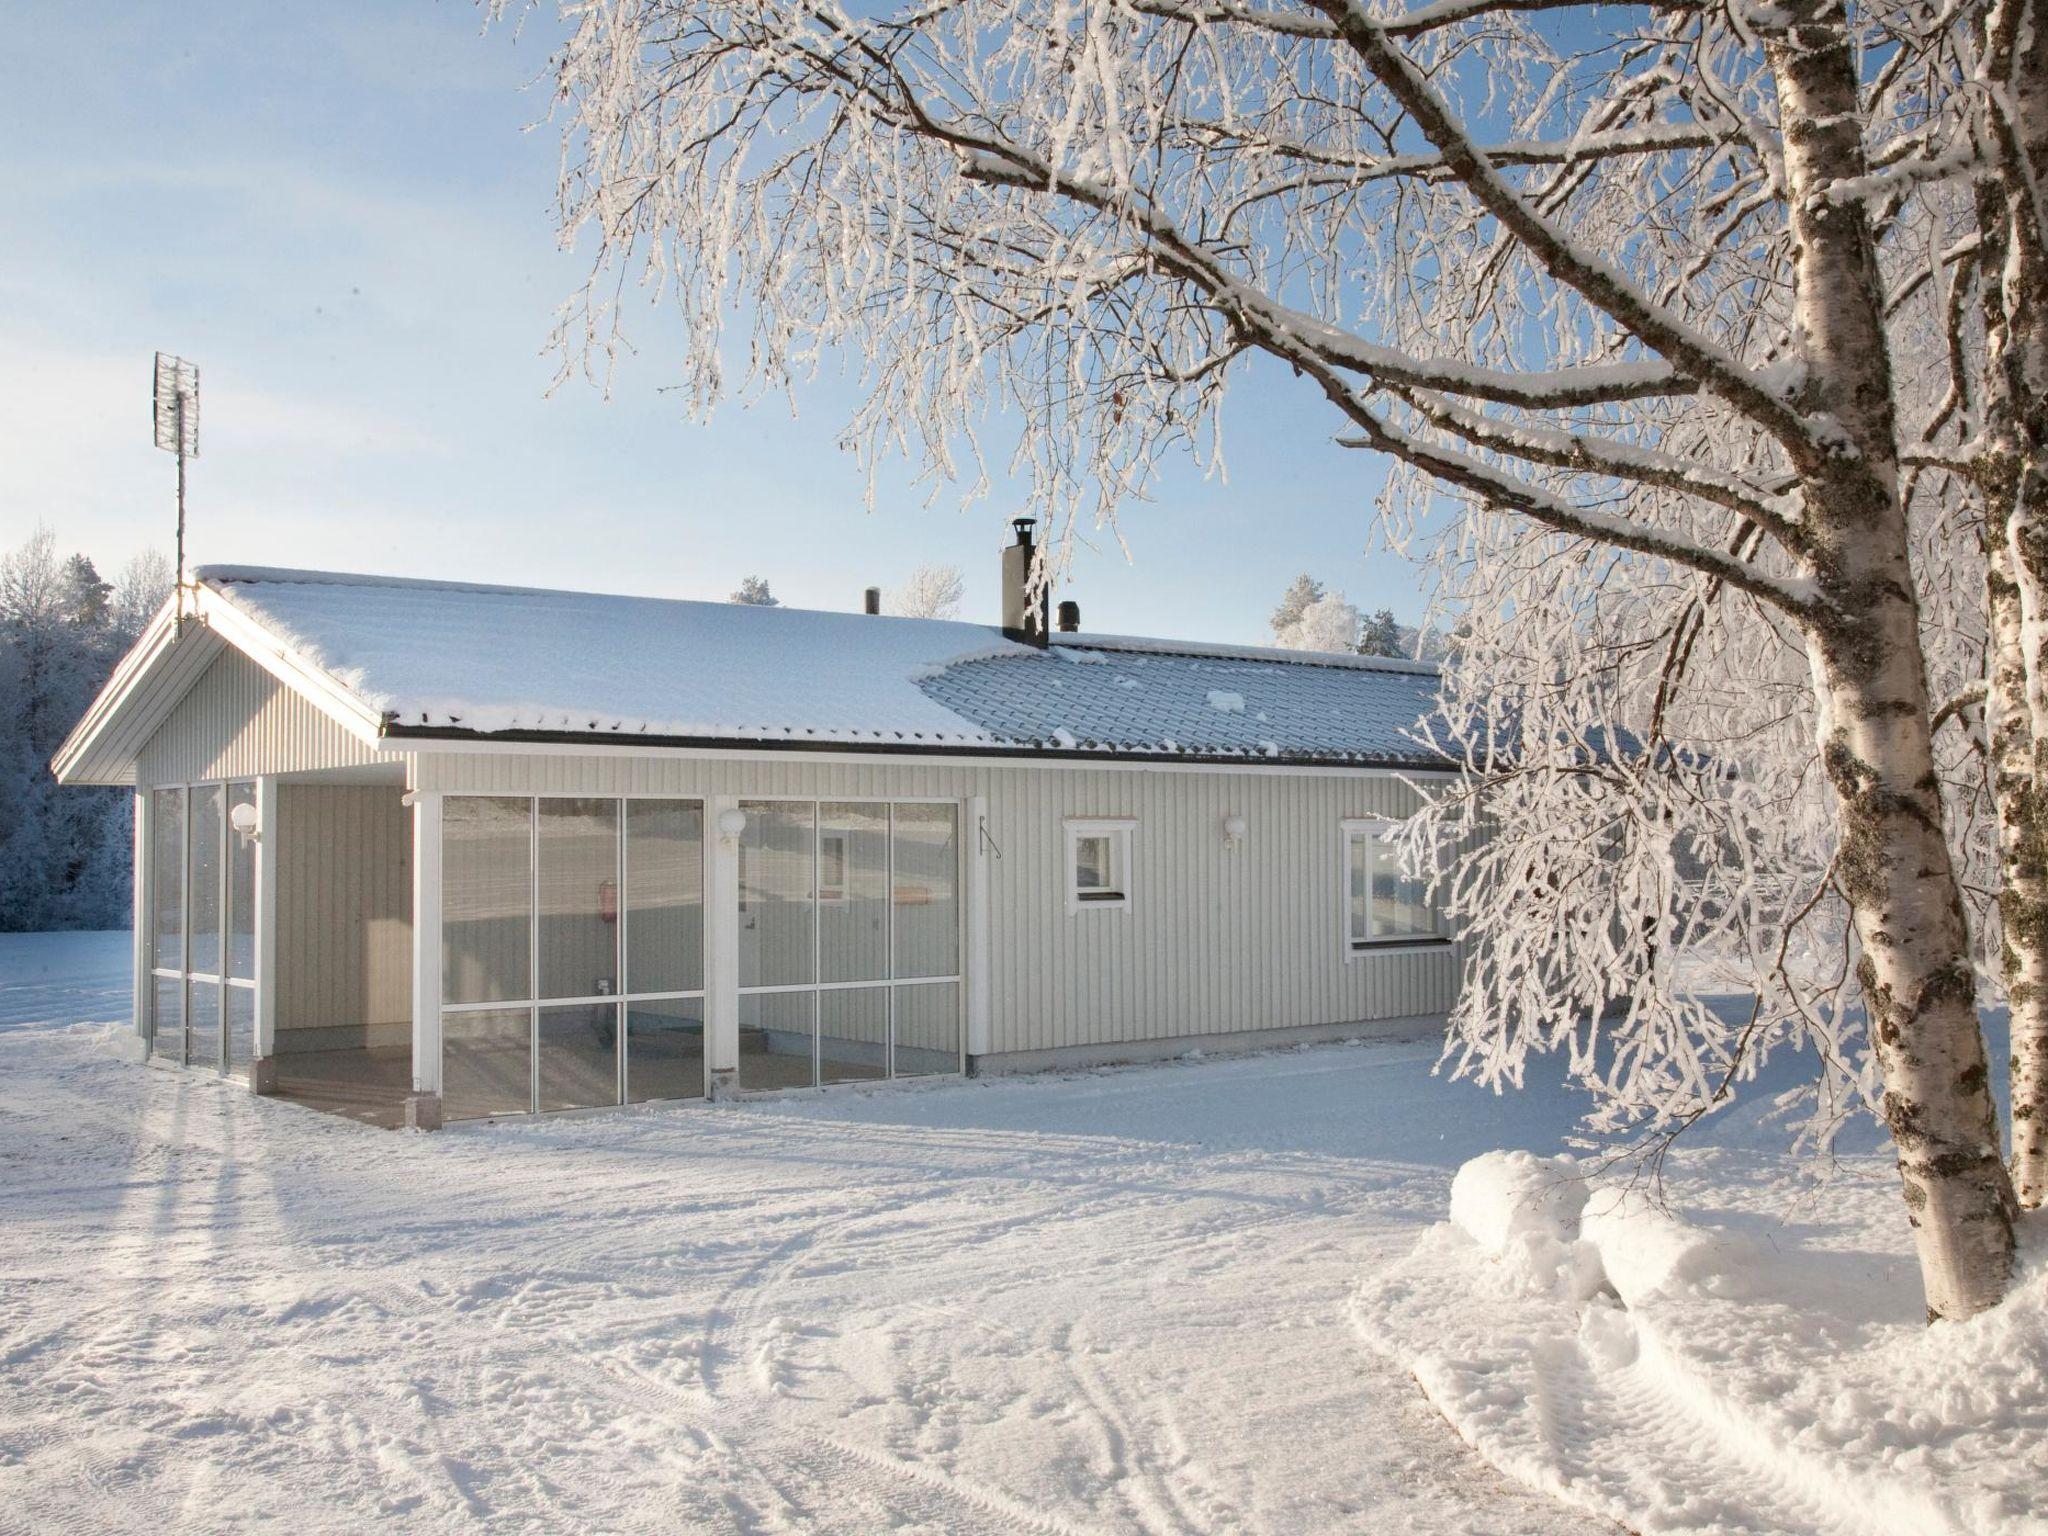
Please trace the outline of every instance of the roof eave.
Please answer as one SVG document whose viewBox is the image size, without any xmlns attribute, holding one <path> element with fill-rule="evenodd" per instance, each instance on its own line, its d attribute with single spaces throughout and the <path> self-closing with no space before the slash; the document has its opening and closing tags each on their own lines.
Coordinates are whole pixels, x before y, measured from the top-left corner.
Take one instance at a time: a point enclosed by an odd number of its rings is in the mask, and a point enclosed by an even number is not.
<svg viewBox="0 0 2048 1536">
<path fill-rule="evenodd" d="M 592 732 L 538 730 L 472 731 L 461 727 L 410 725 L 387 719 L 382 731 L 387 744 L 410 743 L 447 748 L 534 745 L 579 746 L 657 750 L 965 758 L 1011 762 L 1138 763 L 1243 769 L 1308 768 L 1366 771 L 1451 772 L 1458 766 L 1448 759 L 1295 753 L 1262 754 L 1177 752 L 1002 744 L 803 739 L 701 735 L 660 735 L 626 731 Z"/>
</svg>

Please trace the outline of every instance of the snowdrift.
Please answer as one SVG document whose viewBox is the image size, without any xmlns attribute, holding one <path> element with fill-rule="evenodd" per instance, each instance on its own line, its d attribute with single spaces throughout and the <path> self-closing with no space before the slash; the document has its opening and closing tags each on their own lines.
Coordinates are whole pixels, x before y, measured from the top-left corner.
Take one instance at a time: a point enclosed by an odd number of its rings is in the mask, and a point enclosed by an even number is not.
<svg viewBox="0 0 2048 1536">
<path fill-rule="evenodd" d="M 1510 1476 L 1648 1536 L 1809 1532 L 1863 1536 L 2000 1536 L 2048 1531 L 2048 1231 L 2030 1222 L 2019 1283 L 2005 1305 L 1966 1324 L 1922 1324 L 1916 1271 L 1886 1169 L 1843 1177 L 1796 1220 L 1777 1217 L 1785 1166 L 1746 1153 L 1701 1154 L 1668 1192 L 1676 1202 L 1717 1208 L 1680 1217 L 1634 1190 L 1601 1184 L 1570 1159 L 1495 1152 L 1465 1164 L 1454 1180 L 1449 1221 L 1429 1229 L 1407 1258 L 1362 1283 L 1355 1320 L 1366 1342 L 1410 1370 L 1431 1401 L 1477 1450 Z"/>
</svg>

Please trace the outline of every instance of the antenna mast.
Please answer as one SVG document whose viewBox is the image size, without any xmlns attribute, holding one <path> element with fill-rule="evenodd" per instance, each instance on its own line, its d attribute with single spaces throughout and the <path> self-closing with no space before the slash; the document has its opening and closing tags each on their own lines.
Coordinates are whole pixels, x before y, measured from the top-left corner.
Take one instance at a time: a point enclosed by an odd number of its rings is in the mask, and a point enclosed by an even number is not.
<svg viewBox="0 0 2048 1536">
<path fill-rule="evenodd" d="M 182 633 L 185 577 L 186 461 L 199 455 L 199 373 L 195 364 L 160 351 L 155 354 L 153 374 L 153 426 L 155 447 L 177 454 L 176 584 L 174 590 L 177 630 Z"/>
</svg>

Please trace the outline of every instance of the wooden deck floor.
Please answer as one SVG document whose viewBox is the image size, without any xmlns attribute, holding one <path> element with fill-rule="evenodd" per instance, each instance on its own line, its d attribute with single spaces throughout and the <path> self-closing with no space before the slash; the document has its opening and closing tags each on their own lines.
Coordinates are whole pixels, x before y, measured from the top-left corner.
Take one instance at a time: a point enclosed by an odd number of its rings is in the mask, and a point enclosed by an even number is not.
<svg viewBox="0 0 2048 1536">
<path fill-rule="evenodd" d="M 404 1104 L 412 1083 L 410 1046 L 294 1052 L 277 1057 L 278 1070 L 276 1096 L 379 1128 L 396 1129 L 404 1124 Z"/>
</svg>

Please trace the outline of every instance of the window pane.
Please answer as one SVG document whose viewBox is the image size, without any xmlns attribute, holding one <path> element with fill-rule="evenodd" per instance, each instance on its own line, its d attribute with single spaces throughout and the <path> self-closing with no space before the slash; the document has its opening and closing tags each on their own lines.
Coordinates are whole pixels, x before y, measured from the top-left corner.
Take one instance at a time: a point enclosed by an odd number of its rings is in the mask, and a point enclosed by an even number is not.
<svg viewBox="0 0 2048 1536">
<path fill-rule="evenodd" d="M 884 980 L 888 977 L 888 887 L 889 821 L 887 804 L 825 804 L 819 808 L 819 871 L 820 979 L 826 981 Z"/>
<path fill-rule="evenodd" d="M 701 802 L 634 800 L 626 808 L 628 989 L 633 992 L 694 991 L 703 988 L 703 884 L 702 811 Z"/>
<path fill-rule="evenodd" d="M 187 1065 L 218 1072 L 222 1065 L 221 986 L 214 982 L 191 981 L 188 992 Z"/>
<path fill-rule="evenodd" d="M 701 1000 L 638 1001 L 626 1005 L 628 1023 L 627 1096 L 628 1102 L 701 1097 L 704 1092 L 704 1044 L 703 1005 Z"/>
<path fill-rule="evenodd" d="M 894 976 L 899 977 L 948 976 L 959 973 L 959 858 L 957 837 L 958 807 L 950 805 L 900 804 L 894 807 Z"/>
<path fill-rule="evenodd" d="M 961 1071 L 959 986 L 956 982 L 900 987 L 895 988 L 895 1035 L 894 1070 L 898 1077 Z"/>
<path fill-rule="evenodd" d="M 157 977 L 152 980 L 151 1050 L 153 1054 L 171 1061 L 182 1061 L 184 1057 L 183 996 L 184 983 L 181 979 Z"/>
<path fill-rule="evenodd" d="M 1399 862 L 1399 850 L 1375 841 L 1372 846 L 1372 932 L 1375 939 L 1430 937 L 1437 935 L 1438 925 L 1426 899 L 1426 883 L 1423 879 L 1402 874 Z"/>
<path fill-rule="evenodd" d="M 445 1014 L 443 1018 L 443 1116 L 451 1120 L 527 1112 L 531 1105 L 530 1066 L 530 1016 L 525 1008 Z"/>
<path fill-rule="evenodd" d="M 538 949 L 541 998 L 611 995 L 617 991 L 618 889 L 618 802 L 610 799 L 545 799 L 538 800 L 539 900 Z"/>
<path fill-rule="evenodd" d="M 1347 839 L 1348 857 L 1348 887 L 1349 931 L 1353 943 L 1364 942 L 1371 937 L 1368 917 L 1369 909 L 1369 833 L 1352 832 Z"/>
<path fill-rule="evenodd" d="M 813 807 L 803 803 L 745 802 L 740 807 L 747 821 L 739 846 L 739 986 L 803 984 L 815 980 L 813 877 L 815 853 Z"/>
<path fill-rule="evenodd" d="M 1110 837 L 1098 835 L 1089 835 L 1075 838 L 1075 883 L 1078 890 L 1096 890 L 1110 888 L 1111 882 Z"/>
<path fill-rule="evenodd" d="M 824 1084 L 886 1077 L 889 987 L 881 987 L 820 991 L 819 996 L 819 1081 Z"/>
<path fill-rule="evenodd" d="M 182 897 L 184 870 L 184 795 L 178 788 L 151 791 L 150 830 L 152 879 L 153 967 L 174 970 L 182 969 Z"/>
<path fill-rule="evenodd" d="M 227 1066 L 229 1071 L 246 1074 L 253 1056 L 254 1012 L 254 989 L 246 987 L 232 986 L 226 990 Z"/>
<path fill-rule="evenodd" d="M 815 992 L 742 995 L 739 999 L 739 1081 L 742 1088 L 759 1090 L 813 1085 L 812 1057 Z"/>
<path fill-rule="evenodd" d="M 221 785 L 195 786 L 191 792 L 191 821 L 189 854 L 190 904 L 189 970 L 196 973 L 219 974 L 221 936 L 221 838 L 223 817 Z"/>
<path fill-rule="evenodd" d="M 257 846 L 253 833 L 246 834 L 233 829 L 234 807 L 247 805 L 253 814 L 256 798 L 254 785 L 245 781 L 228 785 L 228 970 L 227 975 L 243 979 L 254 978 L 254 910 Z"/>
<path fill-rule="evenodd" d="M 531 802 L 523 798 L 450 796 L 443 805 L 443 1000 L 457 1003 L 514 1000 L 530 997 Z"/>
<path fill-rule="evenodd" d="M 616 1105 L 619 1101 L 617 1053 L 617 1003 L 544 1007 L 539 1010 L 539 1109 L 550 1110 Z"/>
</svg>

